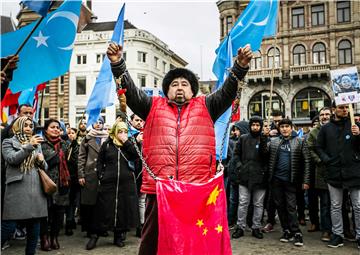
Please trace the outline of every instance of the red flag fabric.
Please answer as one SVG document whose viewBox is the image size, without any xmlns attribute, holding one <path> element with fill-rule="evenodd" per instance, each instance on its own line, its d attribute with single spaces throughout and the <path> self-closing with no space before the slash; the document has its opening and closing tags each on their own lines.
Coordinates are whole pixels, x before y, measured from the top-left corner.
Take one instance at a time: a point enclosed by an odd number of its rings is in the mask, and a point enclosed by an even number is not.
<svg viewBox="0 0 360 255">
<path fill-rule="evenodd" d="M 18 99 L 21 93 L 22 92 L 20 92 L 13 94 L 10 89 L 7 89 L 6 93 L 2 101 L 1 102 L 1 107 L 5 107 L 13 105 L 17 105 L 18 103 Z"/>
<path fill-rule="evenodd" d="M 239 106 L 237 110 L 232 116 L 231 122 L 241 121 L 240 120 L 240 108 Z M 234 101 L 232 104 L 232 112 L 234 108 Z"/>
<path fill-rule="evenodd" d="M 203 184 L 196 184 L 188 183 L 172 180 L 158 180 L 156 184 L 156 188 L 158 207 L 158 222 L 159 226 L 158 247 L 158 255 L 193 255 L 216 255 L 225 255 L 232 254 L 227 219 L 226 198 L 223 179 L 223 175 L 219 174 L 207 183 Z"/>
</svg>

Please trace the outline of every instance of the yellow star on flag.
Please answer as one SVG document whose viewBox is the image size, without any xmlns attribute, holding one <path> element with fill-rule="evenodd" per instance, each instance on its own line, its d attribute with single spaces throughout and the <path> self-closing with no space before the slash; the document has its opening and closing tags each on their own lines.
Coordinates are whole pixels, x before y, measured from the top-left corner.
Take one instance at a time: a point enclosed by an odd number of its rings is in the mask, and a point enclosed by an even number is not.
<svg viewBox="0 0 360 255">
<path fill-rule="evenodd" d="M 208 229 L 206 228 L 203 229 L 203 234 L 204 236 L 207 235 Z"/>
<path fill-rule="evenodd" d="M 201 219 L 198 219 L 196 225 L 201 228 L 204 224 L 203 221 L 203 219 L 199 220 Z"/>
<path fill-rule="evenodd" d="M 223 227 L 222 226 L 218 224 L 216 228 L 214 229 L 219 233 L 223 231 Z"/>
<path fill-rule="evenodd" d="M 215 206 L 217 198 L 219 194 L 222 190 L 221 188 L 219 191 L 218 186 L 218 184 L 213 191 L 211 193 L 207 201 L 207 204 L 206 205 L 214 204 Z"/>
</svg>

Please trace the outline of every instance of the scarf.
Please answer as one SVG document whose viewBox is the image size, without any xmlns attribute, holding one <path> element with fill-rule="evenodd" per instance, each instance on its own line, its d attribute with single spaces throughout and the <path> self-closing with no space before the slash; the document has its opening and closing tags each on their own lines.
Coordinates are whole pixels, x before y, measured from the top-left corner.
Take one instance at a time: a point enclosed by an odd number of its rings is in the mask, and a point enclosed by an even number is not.
<svg viewBox="0 0 360 255">
<path fill-rule="evenodd" d="M 118 136 L 119 131 L 124 130 L 127 132 L 128 132 L 128 128 L 126 123 L 121 120 L 117 120 L 111 129 L 109 135 L 115 145 L 121 147 L 123 146 L 123 142 L 122 141 L 118 139 L 117 134 Z"/>
<path fill-rule="evenodd" d="M 65 153 L 62 148 L 61 137 L 53 138 L 46 136 L 46 137 L 50 143 L 54 145 L 55 151 L 58 155 L 60 163 L 59 164 L 59 180 L 60 186 L 65 187 L 69 186 L 70 174 L 67 166 Z"/>
<path fill-rule="evenodd" d="M 97 143 L 100 145 L 107 139 L 109 135 L 107 131 L 103 130 L 99 130 L 91 129 L 88 134 L 91 138 L 92 137 L 96 138 Z"/>
<path fill-rule="evenodd" d="M 12 128 L 14 135 L 17 139 L 22 145 L 29 144 L 30 142 L 31 135 L 29 135 L 25 134 L 23 130 L 25 125 L 25 122 L 29 120 L 33 122 L 31 118 L 24 116 L 25 117 L 20 117 L 16 119 L 12 127 Z M 36 154 L 36 150 L 33 150 L 21 164 L 20 167 L 21 172 L 27 173 L 30 170 L 34 168 L 36 160 L 37 160 Z"/>
</svg>

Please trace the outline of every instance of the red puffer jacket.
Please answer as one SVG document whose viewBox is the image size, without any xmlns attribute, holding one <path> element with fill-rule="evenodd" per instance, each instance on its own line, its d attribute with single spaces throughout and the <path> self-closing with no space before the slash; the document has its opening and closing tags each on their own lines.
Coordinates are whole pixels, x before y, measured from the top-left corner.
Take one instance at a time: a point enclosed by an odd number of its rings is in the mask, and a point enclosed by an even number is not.
<svg viewBox="0 0 360 255">
<path fill-rule="evenodd" d="M 156 176 L 165 179 L 171 177 L 177 180 L 193 183 L 201 183 L 206 182 L 215 175 L 216 168 L 215 145 L 214 125 L 211 118 L 205 103 L 205 97 L 198 97 L 191 99 L 189 103 L 179 107 L 175 104 L 169 103 L 167 98 L 153 97 L 152 106 L 149 114 L 146 120 L 146 125 L 144 131 L 143 154 L 147 163 Z M 144 169 L 141 193 L 156 194 L 155 181 Z"/>
</svg>

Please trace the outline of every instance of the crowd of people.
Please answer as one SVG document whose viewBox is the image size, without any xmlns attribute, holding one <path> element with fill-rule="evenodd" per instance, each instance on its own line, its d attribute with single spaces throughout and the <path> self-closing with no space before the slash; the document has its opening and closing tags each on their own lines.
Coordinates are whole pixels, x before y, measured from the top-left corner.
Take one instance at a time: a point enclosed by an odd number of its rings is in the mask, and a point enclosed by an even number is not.
<svg viewBox="0 0 360 255">
<path fill-rule="evenodd" d="M 84 119 L 75 127 L 56 119 L 47 119 L 43 127 L 33 121 L 33 108 L 29 105 L 19 105 L 17 118 L 1 131 L 2 155 L 2 205 L 1 244 L 4 249 L 13 237 L 27 238 L 25 254 L 35 254 L 39 239 L 41 250 L 48 251 L 62 249 L 58 237 L 63 228 L 66 236 L 72 236 L 78 224 L 88 240 L 85 249 L 90 250 L 95 249 L 98 239 L 113 233 L 113 244 L 119 247 L 126 246 L 127 232 L 136 228 L 136 235 L 141 238 L 139 254 L 156 254 L 158 232 L 155 181 L 148 171 L 143 171 L 143 162 L 139 151 L 154 174 L 160 177 L 195 183 L 203 183 L 214 177 L 216 170 L 214 123 L 231 104 L 236 94 L 238 81 L 245 77 L 252 54 L 250 48 L 239 49 L 236 60 L 224 85 L 220 90 L 207 96 L 196 97 L 199 87 L 196 75 L 189 70 L 181 68 L 173 69 L 166 74 L 163 81 L 163 90 L 165 97 L 149 97 L 135 85 L 126 69 L 121 45 L 111 44 L 107 52 L 114 76 L 120 79 L 122 87 L 126 89 L 127 102 L 133 113 L 126 122 L 126 116 L 120 114 L 110 129 L 101 117 L 89 129 Z M 309 210 L 310 222 L 309 232 L 321 231 L 321 240 L 328 243 L 329 248 L 344 246 L 343 238 L 356 241 L 360 250 L 360 143 L 359 118 L 354 126 L 350 124 L 348 105 L 334 105 L 330 108 L 324 107 L 320 111 L 308 133 L 301 137 L 296 133 L 294 123 L 279 111 L 272 111 L 272 124 L 258 116 L 253 116 L 247 121 L 237 122 L 232 126 L 224 177 L 228 203 L 228 224 L 233 239 L 241 238 L 249 227 L 255 238 L 262 239 L 266 233 L 274 231 L 277 215 L 282 229 L 281 242 L 293 242 L 295 246 L 302 246 L 304 240 L 299 225 L 305 225 L 305 207 Z M 51 195 L 44 193 L 38 172 L 41 168 L 57 185 L 57 191 Z"/>
</svg>

